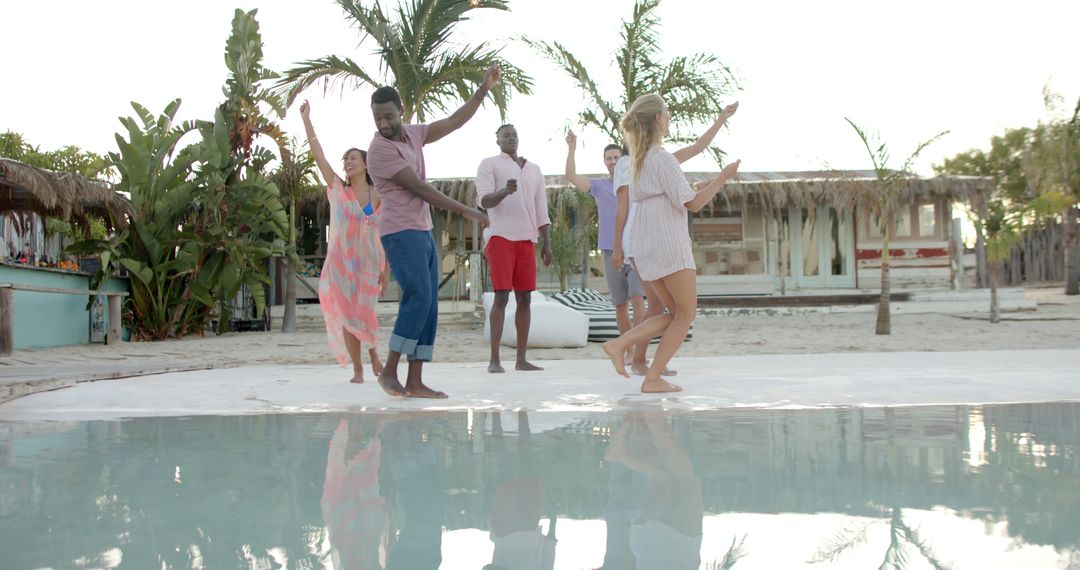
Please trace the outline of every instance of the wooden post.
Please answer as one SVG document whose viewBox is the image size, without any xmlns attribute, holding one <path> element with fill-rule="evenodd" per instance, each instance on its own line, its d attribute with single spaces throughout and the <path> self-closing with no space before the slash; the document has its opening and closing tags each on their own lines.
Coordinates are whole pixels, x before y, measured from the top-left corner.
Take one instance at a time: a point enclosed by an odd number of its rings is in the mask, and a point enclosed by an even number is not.
<svg viewBox="0 0 1080 570">
<path fill-rule="evenodd" d="M 115 295 L 110 295 L 108 298 L 108 325 L 106 339 L 106 344 L 110 345 L 121 343 L 121 305 L 122 297 Z"/>
<path fill-rule="evenodd" d="M 9 288 L 0 288 L 0 357 L 10 356 L 13 351 L 13 289 Z"/>
</svg>

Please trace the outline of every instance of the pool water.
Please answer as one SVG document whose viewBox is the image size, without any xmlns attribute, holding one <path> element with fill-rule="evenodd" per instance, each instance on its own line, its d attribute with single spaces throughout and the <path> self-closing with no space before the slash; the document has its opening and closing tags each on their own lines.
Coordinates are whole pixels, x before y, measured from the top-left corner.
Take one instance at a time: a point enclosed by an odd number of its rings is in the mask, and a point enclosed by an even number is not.
<svg viewBox="0 0 1080 570">
<path fill-rule="evenodd" d="M 68 422 L 0 422 L 0 569 L 95 568 L 575 569 L 864 568 L 1080 568 L 1080 404 L 1044 404 L 807 410 L 641 411 L 599 413 L 525 412 L 374 413 L 167 418 Z"/>
</svg>

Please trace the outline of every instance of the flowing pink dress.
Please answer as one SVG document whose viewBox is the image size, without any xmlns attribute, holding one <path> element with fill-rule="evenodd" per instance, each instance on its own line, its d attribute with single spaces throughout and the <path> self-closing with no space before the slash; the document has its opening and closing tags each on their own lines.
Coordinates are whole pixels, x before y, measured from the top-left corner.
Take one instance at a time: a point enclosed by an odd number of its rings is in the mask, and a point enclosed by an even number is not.
<svg viewBox="0 0 1080 570">
<path fill-rule="evenodd" d="M 344 341 L 344 330 L 364 344 L 377 345 L 379 341 L 379 329 L 375 309 L 380 293 L 379 277 L 385 266 L 385 257 L 379 237 L 379 218 L 381 207 L 370 216 L 365 214 L 363 206 L 358 202 L 351 186 L 343 186 L 341 179 L 335 179 L 327 189 L 330 211 L 327 254 L 319 280 L 319 299 L 326 326 L 329 348 L 342 367 L 350 360 Z"/>
</svg>

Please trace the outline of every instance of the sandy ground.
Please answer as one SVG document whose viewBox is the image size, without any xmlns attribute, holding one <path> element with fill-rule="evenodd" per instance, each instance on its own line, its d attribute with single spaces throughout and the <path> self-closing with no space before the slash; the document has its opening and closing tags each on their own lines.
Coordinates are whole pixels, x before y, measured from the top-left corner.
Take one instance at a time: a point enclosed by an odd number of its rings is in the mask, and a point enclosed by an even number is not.
<svg viewBox="0 0 1080 570">
<path fill-rule="evenodd" d="M 1026 296 L 1040 303 L 1035 311 L 1007 313 L 999 324 L 989 324 L 985 313 L 892 315 L 892 335 L 875 336 L 873 312 L 778 315 L 699 316 L 695 323 L 695 338 L 684 344 L 677 356 L 709 356 L 866 352 L 946 352 L 988 350 L 1080 349 L 1080 298 L 1063 296 L 1058 288 L 1029 289 Z M 118 347 L 86 346 L 18 351 L 17 357 L 34 359 L 35 354 L 63 361 L 66 356 L 96 355 L 106 359 L 111 351 L 129 359 L 166 357 L 178 364 L 186 361 L 211 360 L 218 366 L 285 364 L 334 364 L 328 349 L 318 305 L 299 306 L 300 332 L 288 334 L 278 332 L 232 333 L 220 336 L 195 337 L 158 343 L 124 343 Z M 489 349 L 483 338 L 483 324 L 478 318 L 443 316 L 434 354 L 436 362 L 487 362 Z M 528 356 L 536 361 L 604 358 L 598 343 L 581 348 L 531 349 Z M 386 342 L 393 325 L 393 306 L 380 305 L 382 343 L 378 351 L 385 356 Z M 513 348 L 502 347 L 502 361 L 513 361 Z"/>
</svg>

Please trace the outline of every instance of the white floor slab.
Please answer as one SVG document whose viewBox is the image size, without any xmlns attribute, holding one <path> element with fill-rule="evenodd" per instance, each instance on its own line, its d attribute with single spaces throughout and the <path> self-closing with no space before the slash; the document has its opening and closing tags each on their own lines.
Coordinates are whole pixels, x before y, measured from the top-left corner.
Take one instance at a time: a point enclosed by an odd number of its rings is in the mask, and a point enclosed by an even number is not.
<svg viewBox="0 0 1080 570">
<path fill-rule="evenodd" d="M 80 384 L 70 388 L 30 395 L 0 405 L 0 421 L 95 419 L 152 416 L 221 415 L 376 410 L 427 410 L 516 409 L 589 412 L 657 406 L 677 410 L 747 407 L 764 409 L 831 406 L 878 406 L 997 403 L 1080 400 L 1080 350 L 933 353 L 864 353 L 693 358 L 676 359 L 677 379 L 686 389 L 680 394 L 646 395 L 639 393 L 640 378 L 626 380 L 614 374 L 607 360 L 545 361 L 545 372 L 510 372 L 501 376 L 486 373 L 486 364 L 434 363 L 426 367 L 427 383 L 450 394 L 450 399 L 437 401 L 389 398 L 373 383 L 352 385 L 345 370 L 331 366 L 251 367 L 184 372 Z"/>
</svg>

